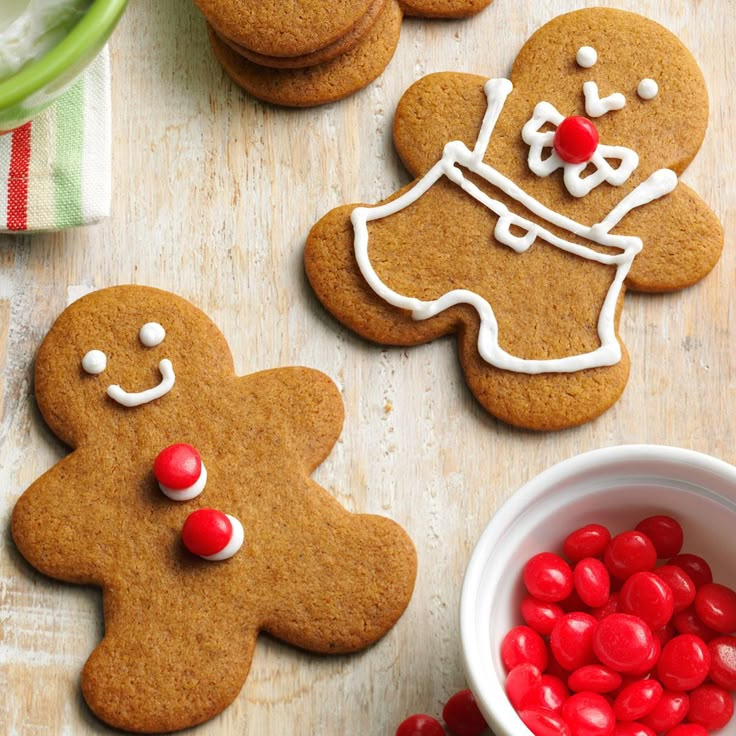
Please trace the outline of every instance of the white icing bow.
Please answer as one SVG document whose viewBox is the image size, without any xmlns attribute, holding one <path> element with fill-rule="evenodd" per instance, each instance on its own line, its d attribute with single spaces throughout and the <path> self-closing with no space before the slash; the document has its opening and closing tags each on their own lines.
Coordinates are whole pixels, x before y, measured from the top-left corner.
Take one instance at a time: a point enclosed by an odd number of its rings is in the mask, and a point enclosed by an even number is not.
<svg viewBox="0 0 736 736">
<path fill-rule="evenodd" d="M 546 177 L 562 167 L 564 183 L 569 193 L 575 197 L 583 197 L 603 182 L 616 186 L 624 184 L 638 167 L 639 159 L 637 152 L 625 147 L 599 144 L 590 161 L 575 164 L 566 162 L 558 155 L 554 148 L 555 131 L 540 131 L 545 125 L 550 124 L 557 128 L 565 118 L 553 105 L 547 102 L 541 102 L 536 105 L 532 118 L 522 128 L 522 139 L 530 146 L 528 164 L 531 171 L 541 177 Z M 592 163 L 596 171 L 586 176 L 580 176 Z M 615 169 L 608 160 L 618 160 L 620 163 Z M 544 157 L 545 149 L 549 149 L 549 154 Z"/>
</svg>

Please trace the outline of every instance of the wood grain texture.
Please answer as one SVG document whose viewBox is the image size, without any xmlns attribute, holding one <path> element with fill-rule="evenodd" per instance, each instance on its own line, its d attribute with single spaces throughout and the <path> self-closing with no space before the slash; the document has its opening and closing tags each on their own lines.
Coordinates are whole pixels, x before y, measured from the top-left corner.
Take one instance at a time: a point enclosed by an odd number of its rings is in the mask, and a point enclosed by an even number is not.
<svg viewBox="0 0 736 736">
<path fill-rule="evenodd" d="M 112 41 L 114 100 L 114 197 L 112 218 L 98 227 L 33 237 L 0 237 L 0 387 L 0 733 L 47 736 L 112 733 L 89 714 L 79 694 L 78 673 L 102 633 L 100 593 L 51 581 L 34 572 L 16 552 L 7 530 L 10 510 L 22 491 L 65 452 L 41 421 L 32 399 L 31 362 L 41 340 L 66 303 L 91 289 L 129 281 L 173 290 L 201 307 L 225 331 L 240 374 L 281 365 L 308 365 L 334 377 L 346 403 L 346 424 L 338 445 L 314 477 L 350 509 L 387 514 L 405 526 L 419 549 L 419 575 L 413 602 L 396 628 L 374 648 L 355 657 L 312 657 L 262 637 L 248 682 L 237 701 L 217 719 L 195 731 L 199 735 L 326 734 L 390 734 L 411 711 L 438 713 L 449 694 L 464 686 L 457 619 L 462 574 L 473 544 L 499 504 L 535 473 L 577 452 L 627 442 L 651 442 L 691 447 L 736 463 L 736 250 L 732 245 L 736 216 L 736 108 L 727 72 L 736 53 L 736 5 L 728 0 L 673 0 L 497 2 L 476 18 L 461 22 L 406 21 L 395 58 L 377 83 L 341 103 L 313 110 L 280 110 L 249 99 L 226 78 L 209 50 L 203 19 L 188 0 L 133 1 Z M 474 402 L 461 377 L 455 353 L 445 340 L 409 350 L 376 348 L 343 329 L 320 308 L 306 284 L 302 266 L 303 241 L 311 225 L 328 210 L 345 202 L 377 201 L 408 181 L 391 144 L 391 119 L 402 92 L 422 74 L 450 69 L 495 76 L 507 74 L 519 48 L 534 29 L 560 12 L 597 3 L 645 13 L 677 33 L 700 62 L 710 91 L 711 119 L 703 148 L 683 178 L 717 211 L 726 229 L 726 252 L 715 270 L 701 283 L 678 295 L 629 295 L 620 328 L 632 357 L 632 375 L 621 401 L 601 418 L 576 430 L 542 435 L 514 430 L 491 419 Z"/>
</svg>

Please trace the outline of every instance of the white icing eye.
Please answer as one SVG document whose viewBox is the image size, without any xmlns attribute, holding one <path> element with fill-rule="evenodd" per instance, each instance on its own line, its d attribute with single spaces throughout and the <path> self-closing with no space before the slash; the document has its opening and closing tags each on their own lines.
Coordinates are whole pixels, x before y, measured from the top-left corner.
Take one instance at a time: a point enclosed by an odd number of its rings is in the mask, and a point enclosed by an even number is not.
<svg viewBox="0 0 736 736">
<path fill-rule="evenodd" d="M 583 68 L 592 68 L 596 63 L 598 58 L 597 51 L 593 48 L 589 46 L 583 46 L 578 51 L 576 57 L 576 61 L 579 66 Z"/>
<path fill-rule="evenodd" d="M 659 92 L 659 88 L 657 83 L 654 79 L 646 78 L 641 80 L 638 86 L 637 91 L 638 96 L 644 100 L 650 100 L 655 98 Z"/>
<path fill-rule="evenodd" d="M 94 349 L 86 353 L 82 359 L 82 367 L 85 372 L 92 375 L 98 375 L 105 371 L 107 363 L 107 358 L 104 352 Z"/>
<path fill-rule="evenodd" d="M 153 322 L 150 322 L 145 324 L 140 328 L 139 335 L 140 342 L 146 347 L 155 347 L 162 343 L 166 335 L 165 330 L 161 324 Z"/>
</svg>

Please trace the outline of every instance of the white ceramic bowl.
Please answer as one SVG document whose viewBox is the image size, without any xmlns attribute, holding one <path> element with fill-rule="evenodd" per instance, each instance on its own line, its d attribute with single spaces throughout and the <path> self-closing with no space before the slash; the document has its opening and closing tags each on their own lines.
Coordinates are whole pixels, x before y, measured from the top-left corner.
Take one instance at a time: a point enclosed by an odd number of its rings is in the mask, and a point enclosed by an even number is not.
<svg viewBox="0 0 736 736">
<path fill-rule="evenodd" d="M 503 505 L 483 532 L 467 567 L 461 597 L 460 623 L 463 654 L 468 682 L 483 713 L 496 736 L 531 736 L 531 732 L 526 728 L 507 699 L 504 691 L 505 673 L 500 657 L 501 641 L 508 630 L 522 622 L 518 608 L 524 595 L 521 579 L 524 563 L 540 551 L 560 551 L 566 534 L 587 523 L 604 523 L 614 534 L 630 528 L 649 515 L 665 513 L 677 518 L 685 529 L 685 551 L 702 555 L 712 566 L 716 581 L 736 588 L 736 467 L 694 451 L 640 444 L 599 450 L 576 456 L 553 467 L 528 482 Z M 724 736 L 736 736 L 736 718 L 718 733 Z"/>
</svg>

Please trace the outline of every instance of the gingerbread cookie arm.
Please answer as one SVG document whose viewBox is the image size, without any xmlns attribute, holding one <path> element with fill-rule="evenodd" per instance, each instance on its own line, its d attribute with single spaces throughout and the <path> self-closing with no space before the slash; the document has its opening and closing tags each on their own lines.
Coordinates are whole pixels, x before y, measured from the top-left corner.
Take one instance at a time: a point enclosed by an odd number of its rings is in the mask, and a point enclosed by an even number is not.
<svg viewBox="0 0 736 736">
<path fill-rule="evenodd" d="M 483 88 L 488 78 L 476 75 L 457 73 L 435 73 L 418 80 L 403 95 L 398 105 L 393 124 L 393 135 L 397 151 L 407 169 L 415 176 L 425 173 L 441 158 L 445 145 L 451 141 L 462 141 L 472 150 L 478 137 L 487 107 L 487 98 Z"/>
<path fill-rule="evenodd" d="M 458 322 L 458 310 L 448 310 L 432 319 L 419 322 L 415 321 L 407 311 L 396 309 L 379 297 L 368 285 L 360 272 L 354 253 L 354 233 L 350 215 L 355 206 L 351 205 L 335 209 L 322 218 L 312 229 L 308 237 L 305 252 L 305 269 L 311 285 L 321 303 L 341 322 L 365 338 L 386 345 L 410 346 L 427 342 L 454 331 Z M 400 196 L 402 190 L 394 196 Z"/>
<path fill-rule="evenodd" d="M 412 16 L 446 18 L 462 18 L 471 16 L 478 13 L 494 0 L 400 0 L 400 4 L 406 15 Z"/>
<path fill-rule="evenodd" d="M 274 595 L 271 610 L 262 627 L 272 635 L 305 649 L 323 653 L 344 653 L 359 650 L 377 641 L 396 623 L 409 603 L 416 576 L 416 554 L 413 544 L 401 527 L 385 517 L 351 514 L 314 482 L 308 479 L 301 487 L 302 501 L 294 506 L 301 519 L 300 553 L 288 559 L 282 555 L 271 558 L 271 575 L 276 579 L 287 578 L 290 584 L 279 589 L 280 595 Z"/>
<path fill-rule="evenodd" d="M 643 250 L 635 259 L 627 279 L 629 289 L 645 292 L 664 292 L 678 290 L 692 285 L 708 274 L 716 264 L 722 251 L 724 238 L 722 227 L 716 216 L 698 194 L 685 184 L 679 183 L 676 189 L 665 198 L 651 203 L 644 208 L 634 210 L 622 221 L 622 230 L 645 233 Z"/>
<path fill-rule="evenodd" d="M 154 733 L 173 731 L 195 725 L 213 717 L 226 708 L 238 695 L 248 674 L 257 636 L 257 628 L 238 611 L 241 626 L 224 626 L 233 616 L 228 597 L 213 587 L 211 595 L 192 606 L 191 601 L 177 586 L 148 587 L 120 585 L 115 592 L 104 590 L 105 637 L 88 659 L 81 676 L 82 691 L 90 708 L 100 719 L 117 728 L 139 732 Z"/>
</svg>

